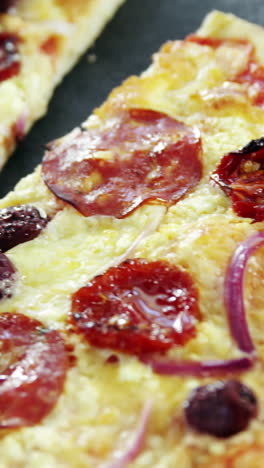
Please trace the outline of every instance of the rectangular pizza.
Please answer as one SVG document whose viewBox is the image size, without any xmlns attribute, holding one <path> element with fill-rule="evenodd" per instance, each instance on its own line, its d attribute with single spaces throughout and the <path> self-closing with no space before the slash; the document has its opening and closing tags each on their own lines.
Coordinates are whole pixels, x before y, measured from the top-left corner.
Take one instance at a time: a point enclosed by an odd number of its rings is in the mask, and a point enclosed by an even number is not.
<svg viewBox="0 0 264 468">
<path fill-rule="evenodd" d="M 17 142 L 23 138 L 34 122 L 46 112 L 49 100 L 56 86 L 73 66 L 81 55 L 95 40 L 107 22 L 124 0 L 52 0 L 1 0 L 0 5 L 0 101 L 1 112 L 0 133 L 0 169 L 14 149 Z"/>
<path fill-rule="evenodd" d="M 259 468 L 263 467 L 264 445 L 263 347 L 264 205 L 264 29 L 231 15 L 216 11 L 207 16 L 199 30 L 185 39 L 166 43 L 154 57 L 151 66 L 139 77 L 133 76 L 112 92 L 106 101 L 78 128 L 48 145 L 41 165 L 0 202 L 0 330 L 1 356 L 0 393 L 1 467 L 97 468 Z"/>
</svg>

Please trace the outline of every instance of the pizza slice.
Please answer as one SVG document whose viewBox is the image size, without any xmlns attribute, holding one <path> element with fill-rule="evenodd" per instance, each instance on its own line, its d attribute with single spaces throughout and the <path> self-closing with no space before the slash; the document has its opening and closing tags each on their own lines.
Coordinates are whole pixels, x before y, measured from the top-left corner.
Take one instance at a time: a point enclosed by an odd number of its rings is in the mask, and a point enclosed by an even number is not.
<svg viewBox="0 0 264 468">
<path fill-rule="evenodd" d="M 106 23 L 121 4 L 123 0 L 110 0 L 106 2 L 102 0 L 64 0 L 19 0 L 1 2 L 0 9 L 0 101 L 1 111 L 0 134 L 0 167 L 2 167 L 18 141 L 22 139 L 35 121 L 43 115 L 46 111 L 49 100 L 56 86 L 73 66 L 81 55 L 95 40 Z"/>
<path fill-rule="evenodd" d="M 78 129 L 48 145 L 41 167 L 24 179 L 0 202 L 0 330 L 2 353 L 0 396 L 1 463 L 4 467 L 25 466 L 122 468 L 127 466 L 152 468 L 197 467 L 262 468 L 264 447 L 263 404 L 263 246 L 264 242 L 263 189 L 264 121 L 263 98 L 264 80 L 263 29 L 231 15 L 213 11 L 205 20 L 198 32 L 181 41 L 166 43 L 155 56 L 151 66 L 142 76 L 130 78 L 112 93 L 104 104 Z"/>
</svg>

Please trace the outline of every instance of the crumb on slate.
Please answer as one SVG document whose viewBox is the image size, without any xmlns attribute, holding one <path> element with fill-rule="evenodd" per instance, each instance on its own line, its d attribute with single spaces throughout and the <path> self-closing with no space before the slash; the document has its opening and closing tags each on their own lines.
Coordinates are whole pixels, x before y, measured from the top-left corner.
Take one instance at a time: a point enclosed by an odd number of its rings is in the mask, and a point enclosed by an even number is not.
<svg viewBox="0 0 264 468">
<path fill-rule="evenodd" d="M 97 55 L 95 53 L 91 53 L 87 55 L 87 59 L 89 64 L 94 64 L 97 60 Z"/>
</svg>

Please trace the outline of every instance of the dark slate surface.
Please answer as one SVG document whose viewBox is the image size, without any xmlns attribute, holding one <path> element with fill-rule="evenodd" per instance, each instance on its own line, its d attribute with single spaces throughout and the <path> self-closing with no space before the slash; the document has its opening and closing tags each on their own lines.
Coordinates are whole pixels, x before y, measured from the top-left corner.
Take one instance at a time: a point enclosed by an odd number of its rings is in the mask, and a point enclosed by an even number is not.
<svg viewBox="0 0 264 468">
<path fill-rule="evenodd" d="M 88 63 L 87 53 L 75 68 L 58 88 L 50 104 L 48 115 L 37 123 L 5 167 L 0 176 L 0 197 L 10 190 L 21 177 L 32 171 L 35 166 L 42 160 L 44 144 L 64 134 L 80 123 L 89 115 L 93 108 L 99 105 L 106 97 L 110 90 L 128 76 L 132 74 L 138 74 L 148 66 L 151 54 L 157 50 L 163 42 L 169 39 L 182 38 L 197 28 L 207 12 L 213 9 L 220 9 L 227 12 L 231 12 L 251 21 L 264 25 L 264 0 L 127 0 L 110 24 L 106 28 L 90 52 L 97 54 L 97 61 L 93 64 Z"/>
</svg>

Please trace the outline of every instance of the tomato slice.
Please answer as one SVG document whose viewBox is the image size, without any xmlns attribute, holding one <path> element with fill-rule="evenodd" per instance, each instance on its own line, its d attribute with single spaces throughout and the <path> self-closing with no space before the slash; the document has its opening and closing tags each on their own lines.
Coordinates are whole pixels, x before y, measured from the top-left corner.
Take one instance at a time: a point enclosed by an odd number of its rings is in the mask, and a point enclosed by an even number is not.
<svg viewBox="0 0 264 468">
<path fill-rule="evenodd" d="M 215 172 L 211 175 L 211 179 L 217 183 L 231 200 L 233 209 L 239 216 L 252 218 L 255 221 L 264 221 L 264 137 L 252 141 L 243 148 L 235 152 L 231 152 L 223 157 Z"/>
</svg>

